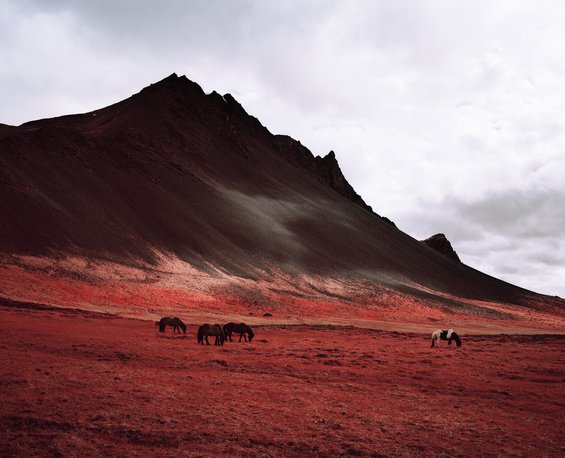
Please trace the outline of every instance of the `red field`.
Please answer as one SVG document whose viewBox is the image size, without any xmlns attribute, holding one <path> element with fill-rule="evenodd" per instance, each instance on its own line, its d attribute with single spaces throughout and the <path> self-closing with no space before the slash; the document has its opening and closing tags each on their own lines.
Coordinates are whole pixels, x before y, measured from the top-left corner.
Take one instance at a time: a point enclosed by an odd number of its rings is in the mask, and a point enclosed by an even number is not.
<svg viewBox="0 0 565 458">
<path fill-rule="evenodd" d="M 348 327 L 271 325 L 256 328 L 256 339 L 251 343 L 228 342 L 224 347 L 198 346 L 195 339 L 196 324 L 190 323 L 187 335 L 160 334 L 153 322 L 78 311 L 60 310 L 14 304 L 0 307 L 0 397 L 0 456 L 76 456 L 95 455 L 118 456 L 382 456 L 564 456 L 565 438 L 562 426 L 565 410 L 565 341 L 562 336 L 464 335 L 461 349 L 431 349 L 428 334 L 400 333 Z"/>
</svg>

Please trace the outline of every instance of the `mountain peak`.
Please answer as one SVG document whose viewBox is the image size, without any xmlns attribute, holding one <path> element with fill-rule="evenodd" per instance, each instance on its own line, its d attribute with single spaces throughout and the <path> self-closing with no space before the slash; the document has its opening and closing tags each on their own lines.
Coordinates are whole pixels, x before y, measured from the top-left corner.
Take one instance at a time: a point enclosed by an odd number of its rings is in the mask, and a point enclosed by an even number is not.
<svg viewBox="0 0 565 458">
<path fill-rule="evenodd" d="M 190 80 L 184 75 L 179 76 L 175 73 L 172 74 L 161 80 L 155 83 L 153 83 L 143 89 L 142 89 L 141 93 L 158 90 L 189 91 L 194 91 L 200 94 L 204 94 L 204 92 L 200 85 L 195 82 Z"/>
<path fill-rule="evenodd" d="M 459 257 L 456 252 L 453 248 L 450 242 L 447 238 L 444 233 L 438 233 L 420 242 L 426 245 L 445 256 L 457 261 L 457 262 L 461 262 Z"/>
<path fill-rule="evenodd" d="M 372 208 L 364 202 L 362 198 L 354 189 L 346 179 L 338 163 L 335 152 L 332 149 L 325 157 L 316 156 L 317 173 L 321 180 L 339 193 L 353 202 L 372 212 Z"/>
</svg>

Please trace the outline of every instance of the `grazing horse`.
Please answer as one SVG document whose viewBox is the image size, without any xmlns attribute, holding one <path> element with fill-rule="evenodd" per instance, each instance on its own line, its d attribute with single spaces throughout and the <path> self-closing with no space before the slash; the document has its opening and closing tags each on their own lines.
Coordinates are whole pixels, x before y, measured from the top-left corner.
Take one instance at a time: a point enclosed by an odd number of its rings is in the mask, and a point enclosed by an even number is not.
<svg viewBox="0 0 565 458">
<path fill-rule="evenodd" d="M 160 321 L 155 323 L 156 327 L 158 324 L 160 332 L 165 332 L 166 326 L 173 326 L 173 333 L 178 332 L 180 335 L 180 328 L 186 335 L 186 325 L 179 318 L 175 317 L 163 317 Z"/>
<path fill-rule="evenodd" d="M 246 343 L 249 337 L 249 342 L 251 342 L 254 337 L 254 333 L 250 327 L 244 323 L 238 324 L 231 322 L 224 325 L 223 329 L 226 339 L 230 338 L 229 341 L 232 341 L 232 332 L 238 332 L 240 336 L 238 341 L 241 342 L 242 336 L 244 339 Z"/>
<path fill-rule="evenodd" d="M 225 336 L 221 326 L 217 324 L 213 325 L 208 324 L 204 324 L 198 328 L 197 339 L 199 344 L 204 344 L 204 339 L 209 346 L 208 336 L 214 336 L 216 337 L 214 345 L 219 346 L 219 345 L 223 346 L 225 340 Z"/>
<path fill-rule="evenodd" d="M 432 333 L 431 347 L 433 347 L 437 344 L 438 348 L 440 340 L 444 340 L 448 341 L 448 345 L 450 348 L 452 340 L 455 340 L 457 347 L 461 347 L 461 340 L 457 333 L 452 329 L 447 330 L 437 330 Z"/>
</svg>

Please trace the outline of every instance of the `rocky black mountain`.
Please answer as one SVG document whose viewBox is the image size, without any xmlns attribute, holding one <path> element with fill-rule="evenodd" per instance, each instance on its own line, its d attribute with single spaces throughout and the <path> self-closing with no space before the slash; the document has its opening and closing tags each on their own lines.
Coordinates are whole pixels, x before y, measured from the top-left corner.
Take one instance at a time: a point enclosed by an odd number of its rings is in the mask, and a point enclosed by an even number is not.
<svg viewBox="0 0 565 458">
<path fill-rule="evenodd" d="M 459 257 L 449 241 L 444 234 L 439 233 L 432 236 L 427 239 L 421 242 L 426 245 L 444 255 L 459 262 L 461 262 Z"/>
<path fill-rule="evenodd" d="M 0 125 L 0 180 L 2 223 L 0 227 L 0 253 L 39 256 L 68 254 L 108 258 L 124 263 L 140 260 L 157 264 L 157 252 L 172 254 L 204 272 L 221 272 L 238 277 L 257 278 L 275 271 L 298 274 L 357 279 L 381 284 L 406 292 L 433 291 L 480 299 L 524 303 L 531 293 L 491 277 L 455 261 L 454 253 L 437 252 L 436 242 L 423 244 L 396 228 L 392 222 L 372 212 L 343 176 L 334 151 L 320 158 L 289 136 L 274 135 L 228 94 L 205 94 L 198 84 L 174 74 L 119 103 L 92 112 L 30 122 L 17 127 Z"/>
</svg>

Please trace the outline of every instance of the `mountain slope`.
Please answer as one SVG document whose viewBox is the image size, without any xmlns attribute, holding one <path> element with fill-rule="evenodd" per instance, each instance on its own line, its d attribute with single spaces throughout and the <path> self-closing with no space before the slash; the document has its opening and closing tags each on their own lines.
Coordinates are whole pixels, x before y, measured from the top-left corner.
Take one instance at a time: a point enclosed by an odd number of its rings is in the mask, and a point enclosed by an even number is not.
<svg viewBox="0 0 565 458">
<path fill-rule="evenodd" d="M 306 274 L 337 278 L 360 278 L 413 294 L 429 290 L 468 298 L 528 304 L 532 293 L 488 276 L 443 255 L 398 230 L 390 221 L 372 212 L 343 176 L 333 152 L 322 158 L 313 156 L 309 150 L 290 137 L 271 134 L 257 119 L 249 115 L 231 95 L 205 94 L 197 84 L 174 74 L 123 101 L 95 112 L 30 122 L 18 127 L 0 126 L 0 182 L 2 197 L 0 210 L 4 216 L 0 231 L 0 253 L 46 257 L 58 253 L 113 259 L 126 264 L 140 259 L 156 265 L 159 253 L 171 254 L 204 272 L 222 271 L 228 275 L 257 279 L 276 269 L 289 274 Z"/>
</svg>

